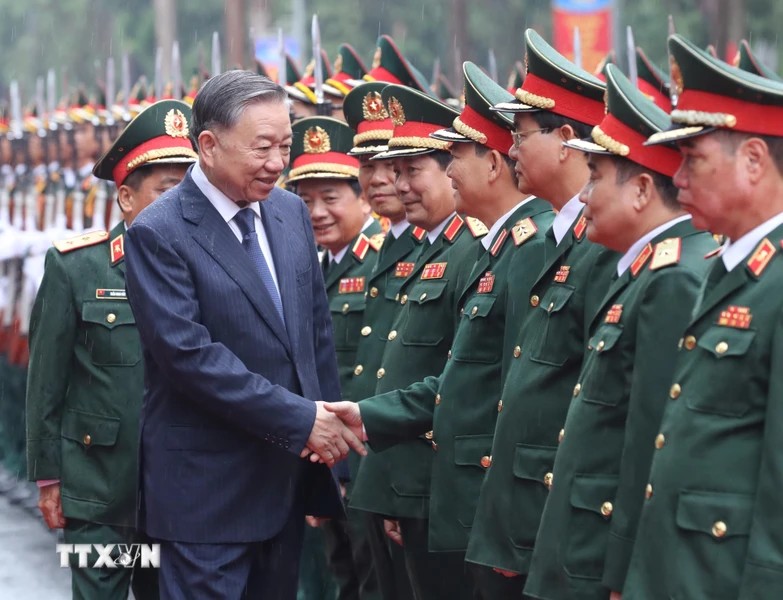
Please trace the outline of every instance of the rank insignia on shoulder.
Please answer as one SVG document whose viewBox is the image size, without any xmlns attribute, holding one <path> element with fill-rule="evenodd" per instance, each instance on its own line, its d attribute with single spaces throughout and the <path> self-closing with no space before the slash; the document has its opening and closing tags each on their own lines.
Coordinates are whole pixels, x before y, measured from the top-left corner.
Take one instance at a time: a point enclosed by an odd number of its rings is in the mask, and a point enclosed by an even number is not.
<svg viewBox="0 0 783 600">
<path fill-rule="evenodd" d="M 418 241 L 422 241 L 426 234 L 426 230 L 420 227 L 416 226 L 415 225 L 411 231 L 411 235 Z"/>
<path fill-rule="evenodd" d="M 374 235 L 369 238 L 370 247 L 377 252 L 380 251 L 385 239 L 385 234 L 379 233 Z"/>
<path fill-rule="evenodd" d="M 95 297 L 99 300 L 127 300 L 127 294 L 125 289 L 96 289 L 96 293 Z"/>
<path fill-rule="evenodd" d="M 570 265 L 561 265 L 554 277 L 554 282 L 561 283 L 565 283 L 570 273 Z"/>
<path fill-rule="evenodd" d="M 484 294 L 491 293 L 494 286 L 495 276 L 491 271 L 487 271 L 481 278 L 478 285 L 477 292 L 479 294 Z"/>
<path fill-rule="evenodd" d="M 668 266 L 678 264 L 681 256 L 681 238 L 669 238 L 658 243 L 655 247 L 653 256 L 649 266 L 650 270 L 656 270 Z"/>
<path fill-rule="evenodd" d="M 474 238 L 480 237 L 488 233 L 488 229 L 484 223 L 478 219 L 473 217 L 466 217 L 466 222 L 467 226 Z"/>
<path fill-rule="evenodd" d="M 438 279 L 442 278 L 445 272 L 447 266 L 447 262 L 440 262 L 436 263 L 429 263 L 425 265 L 421 276 L 421 280 Z"/>
<path fill-rule="evenodd" d="M 587 224 L 585 216 L 581 216 L 574 227 L 573 232 L 576 239 L 579 240 L 581 239 L 586 229 Z"/>
<path fill-rule="evenodd" d="M 508 230 L 506 229 L 501 230 L 493 244 L 490 250 L 491 256 L 497 256 L 502 248 L 508 236 Z"/>
<path fill-rule="evenodd" d="M 538 228 L 532 218 L 526 218 L 518 222 L 512 227 L 511 231 L 515 246 L 519 246 L 532 237 L 533 237 L 538 230 Z"/>
<path fill-rule="evenodd" d="M 365 292 L 365 277 L 361 277 L 357 277 L 343 278 L 339 280 L 338 294 L 344 294 Z"/>
<path fill-rule="evenodd" d="M 637 276 L 653 253 L 652 245 L 648 243 L 637 256 L 633 262 L 630 267 L 630 271 L 633 277 Z"/>
<path fill-rule="evenodd" d="M 415 262 L 405 262 L 401 261 L 396 264 L 395 268 L 394 277 L 397 278 L 407 278 L 413 271 L 415 266 Z"/>
<path fill-rule="evenodd" d="M 728 327 L 742 329 L 748 329 L 752 320 L 752 315 L 749 307 L 730 305 L 724 310 L 720 312 L 717 322 L 718 325 Z"/>
<path fill-rule="evenodd" d="M 605 323 L 615 324 L 620 322 L 621 317 L 623 309 L 623 304 L 614 304 L 607 312 L 605 318 Z"/>
<path fill-rule="evenodd" d="M 447 226 L 443 232 L 443 236 L 450 242 L 454 239 L 464 223 L 464 221 L 461 216 L 455 215 L 451 222 Z"/>
<path fill-rule="evenodd" d="M 362 233 L 357 239 L 352 249 L 352 253 L 360 260 L 364 260 L 365 257 L 371 245 L 369 239 L 366 235 Z"/>
<path fill-rule="evenodd" d="M 748 268 L 757 278 L 761 275 L 776 252 L 774 245 L 769 240 L 765 238 L 759 245 L 747 263 Z"/>
<path fill-rule="evenodd" d="M 110 251 L 112 265 L 124 258 L 124 235 L 121 235 L 112 240 L 110 246 Z"/>
<path fill-rule="evenodd" d="M 66 239 L 54 242 L 54 246 L 59 252 L 64 254 L 74 250 L 91 246 L 104 242 L 109 239 L 109 233 L 105 231 L 94 231 Z"/>
</svg>

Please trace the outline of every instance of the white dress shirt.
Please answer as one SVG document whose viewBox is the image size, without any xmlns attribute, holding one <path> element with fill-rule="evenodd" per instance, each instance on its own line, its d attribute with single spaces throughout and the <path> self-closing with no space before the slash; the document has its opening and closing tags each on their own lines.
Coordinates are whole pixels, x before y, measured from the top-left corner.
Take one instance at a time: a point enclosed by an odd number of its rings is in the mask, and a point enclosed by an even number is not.
<svg viewBox="0 0 783 600">
<path fill-rule="evenodd" d="M 552 227 L 556 242 L 558 245 L 572 227 L 584 205 L 579 199 L 579 193 L 564 205 L 562 209 L 558 212 L 553 221 Z"/>
</svg>

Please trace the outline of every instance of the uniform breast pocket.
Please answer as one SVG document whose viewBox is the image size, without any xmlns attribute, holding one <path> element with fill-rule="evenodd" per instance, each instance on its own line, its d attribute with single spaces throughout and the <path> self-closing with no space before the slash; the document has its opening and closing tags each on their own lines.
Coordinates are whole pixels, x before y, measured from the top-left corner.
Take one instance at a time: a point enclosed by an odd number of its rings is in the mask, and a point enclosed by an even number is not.
<svg viewBox="0 0 783 600">
<path fill-rule="evenodd" d="M 93 364 L 100 366 L 134 366 L 140 361 L 140 342 L 133 315 L 130 305 L 126 302 L 96 301 L 83 302 L 82 309 L 82 319 L 85 331 L 84 343 L 91 357 Z"/>
<path fill-rule="evenodd" d="M 338 294 L 330 300 L 330 310 L 333 324 L 334 340 L 336 350 L 355 350 L 358 346 L 361 335 L 363 316 L 366 304 L 364 293 L 352 293 L 350 294 Z"/>
<path fill-rule="evenodd" d="M 623 326 L 619 324 L 602 324 L 588 342 L 588 356 L 583 370 L 584 378 L 582 382 L 582 400 L 589 403 L 611 406 L 616 406 L 621 396 L 618 389 L 606 385 L 607 377 L 610 370 L 616 371 L 623 369 L 622 358 L 616 348 L 623 332 Z"/>
<path fill-rule="evenodd" d="M 746 387 L 747 379 L 735 376 L 742 369 L 756 369 L 756 360 L 751 357 L 752 347 L 757 331 L 749 329 L 737 329 L 715 325 L 706 330 L 697 341 L 697 349 L 704 355 L 698 359 L 701 367 L 701 361 L 709 362 L 711 368 L 698 370 L 705 375 L 704 379 L 695 380 L 683 391 L 688 407 L 698 411 L 733 417 L 740 417 L 748 411 L 753 401 Z"/>
<path fill-rule="evenodd" d="M 579 333 L 575 318 L 570 318 L 565 310 L 573 300 L 575 288 L 565 285 L 550 285 L 541 299 L 533 295 L 531 300 L 539 303 L 534 310 L 533 317 L 535 325 L 530 330 L 535 331 L 531 344 L 530 353 L 531 360 L 537 362 L 559 367 L 564 365 L 569 355 L 569 340 L 577 339 Z"/>
<path fill-rule="evenodd" d="M 502 335 L 503 321 L 494 315 L 493 310 L 496 304 L 497 296 L 486 294 L 476 294 L 468 300 L 463 308 L 462 319 L 468 321 L 470 325 L 470 344 L 465 344 L 456 339 L 453 350 L 455 360 L 482 363 L 495 363 L 501 360 L 502 346 L 499 339 Z M 464 323 L 461 329 L 465 328 Z"/>
<path fill-rule="evenodd" d="M 403 345 L 422 346 L 437 346 L 443 339 L 444 324 L 454 319 L 450 308 L 444 305 L 448 281 L 443 280 L 435 281 L 421 281 L 410 287 L 400 298 L 409 303 L 408 312 L 408 320 L 401 339 Z"/>
</svg>

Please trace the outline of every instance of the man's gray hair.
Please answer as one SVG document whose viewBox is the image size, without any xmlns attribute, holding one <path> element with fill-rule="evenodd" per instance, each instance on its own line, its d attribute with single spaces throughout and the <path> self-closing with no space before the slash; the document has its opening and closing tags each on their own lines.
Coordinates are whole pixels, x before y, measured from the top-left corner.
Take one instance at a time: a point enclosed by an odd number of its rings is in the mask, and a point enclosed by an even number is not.
<svg viewBox="0 0 783 600">
<path fill-rule="evenodd" d="M 219 128 L 227 129 L 234 126 L 248 105 L 255 103 L 287 103 L 287 94 L 283 88 L 267 78 L 245 70 L 229 70 L 207 80 L 198 91 L 192 107 L 192 116 L 191 133 L 195 145 L 198 146 L 198 138 L 202 131 Z"/>
</svg>

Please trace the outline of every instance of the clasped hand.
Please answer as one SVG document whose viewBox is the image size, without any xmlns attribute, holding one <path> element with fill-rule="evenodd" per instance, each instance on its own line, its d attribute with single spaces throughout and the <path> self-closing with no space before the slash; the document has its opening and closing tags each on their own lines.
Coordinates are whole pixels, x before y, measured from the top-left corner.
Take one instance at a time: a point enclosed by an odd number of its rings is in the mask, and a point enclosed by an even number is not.
<svg viewBox="0 0 783 600">
<path fill-rule="evenodd" d="M 354 403 L 346 401 L 331 403 L 316 401 L 316 418 L 306 446 L 301 453 L 302 458 L 309 457 L 312 463 L 321 462 L 331 467 L 337 462 L 346 458 L 351 448 L 362 455 L 366 455 L 366 450 L 362 442 L 363 436 L 363 428 L 358 406 Z"/>
</svg>

